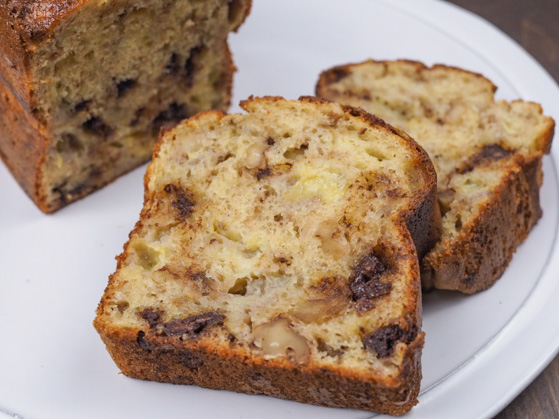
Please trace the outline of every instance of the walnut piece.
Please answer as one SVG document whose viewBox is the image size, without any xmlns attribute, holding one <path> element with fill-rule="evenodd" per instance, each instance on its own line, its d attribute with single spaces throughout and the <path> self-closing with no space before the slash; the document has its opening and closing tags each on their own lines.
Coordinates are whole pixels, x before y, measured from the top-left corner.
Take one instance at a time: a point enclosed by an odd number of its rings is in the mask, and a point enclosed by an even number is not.
<svg viewBox="0 0 559 419">
<path fill-rule="evenodd" d="M 293 361 L 300 364 L 307 362 L 309 355 L 309 349 L 307 340 L 292 330 L 287 319 L 278 318 L 270 322 L 261 324 L 254 328 L 253 335 L 255 344 L 260 347 L 265 355 L 270 357 L 287 356 L 292 354 Z"/>
</svg>

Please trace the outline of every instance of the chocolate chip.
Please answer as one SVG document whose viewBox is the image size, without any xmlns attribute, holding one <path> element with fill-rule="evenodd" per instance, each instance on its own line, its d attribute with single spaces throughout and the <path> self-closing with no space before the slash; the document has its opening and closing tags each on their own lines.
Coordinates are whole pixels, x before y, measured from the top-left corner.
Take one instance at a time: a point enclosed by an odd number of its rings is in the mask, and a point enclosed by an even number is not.
<svg viewBox="0 0 559 419">
<path fill-rule="evenodd" d="M 140 317 L 141 317 L 149 323 L 150 327 L 150 328 L 154 328 L 160 323 L 161 313 L 159 310 L 152 308 L 146 308 L 140 313 Z"/>
<path fill-rule="evenodd" d="M 125 95 L 129 90 L 136 86 L 137 82 L 136 80 L 132 79 L 128 79 L 121 81 L 116 85 L 117 89 L 117 97 L 121 97 Z"/>
<path fill-rule="evenodd" d="M 145 110 L 145 109 L 146 108 L 142 107 L 138 109 L 137 109 L 132 120 L 129 125 L 132 127 L 136 126 L 139 122 L 139 121 Z"/>
<path fill-rule="evenodd" d="M 470 172 L 477 166 L 486 164 L 503 159 L 514 153 L 514 150 L 506 149 L 496 144 L 491 144 L 485 146 L 475 154 L 470 157 L 457 171 L 458 173 L 462 174 Z"/>
<path fill-rule="evenodd" d="M 378 329 L 374 332 L 366 336 L 361 340 L 365 348 L 370 351 L 376 353 L 379 358 L 385 358 L 391 356 L 397 342 L 402 341 L 409 345 L 417 336 L 418 331 L 415 327 L 411 331 L 407 331 L 401 328 L 397 325 L 390 325 Z"/>
<path fill-rule="evenodd" d="M 88 120 L 81 125 L 85 131 L 100 137 L 106 138 L 113 134 L 114 130 L 99 117 L 93 117 Z"/>
<path fill-rule="evenodd" d="M 185 65 L 186 79 L 186 86 L 189 88 L 193 86 L 194 78 L 194 74 L 196 70 L 196 61 L 197 57 L 200 53 L 202 51 L 202 47 L 198 46 L 190 49 L 188 60 L 187 58 Z"/>
<path fill-rule="evenodd" d="M 83 100 L 75 104 L 72 110 L 72 113 L 76 113 L 84 110 L 88 107 L 91 102 L 91 100 L 89 99 L 87 100 Z"/>
<path fill-rule="evenodd" d="M 498 145 L 494 144 L 489 144 L 491 145 L 484 146 L 480 153 L 481 157 L 488 159 L 495 160 L 499 160 L 504 158 L 511 154 L 511 150 L 505 149 Z"/>
<path fill-rule="evenodd" d="M 165 192 L 169 193 L 174 195 L 175 197 L 171 204 L 179 213 L 179 218 L 183 219 L 187 218 L 193 211 L 193 207 L 197 204 L 192 198 L 192 197 L 187 195 L 187 192 L 183 189 L 173 184 L 169 184 L 164 187 Z"/>
<path fill-rule="evenodd" d="M 172 53 L 172 54 L 166 68 L 167 73 L 173 74 L 177 74 L 180 70 L 179 56 L 175 53 Z"/>
<path fill-rule="evenodd" d="M 137 335 L 137 337 L 136 341 L 140 347 L 141 348 L 145 350 L 150 350 L 150 347 L 147 341 L 144 339 L 146 334 L 142 331 L 139 331 Z"/>
<path fill-rule="evenodd" d="M 267 142 L 268 145 L 273 145 L 275 144 L 275 140 L 271 137 L 268 137 Z"/>
<path fill-rule="evenodd" d="M 170 336 L 185 336 L 189 339 L 195 338 L 205 330 L 213 326 L 222 324 L 225 317 L 224 315 L 216 312 L 211 312 L 193 316 L 183 319 L 176 319 L 163 324 L 162 329 L 165 335 Z"/>
<path fill-rule="evenodd" d="M 184 105 L 175 103 L 171 103 L 168 108 L 160 112 L 153 121 L 152 125 L 153 131 L 156 135 L 163 128 L 170 128 L 174 126 L 187 117 L 188 115 L 186 107 Z"/>
<path fill-rule="evenodd" d="M 371 252 L 360 260 L 354 269 L 352 274 L 349 279 L 349 285 L 353 296 L 353 300 L 360 303 L 358 307 L 367 310 L 372 308 L 372 304 L 366 303 L 371 299 L 380 297 L 389 293 L 392 287 L 392 283 L 384 283 L 379 280 L 381 276 L 387 269 L 380 259 Z"/>
<path fill-rule="evenodd" d="M 268 167 L 263 168 L 265 169 L 260 169 L 256 174 L 257 179 L 260 180 L 263 178 L 271 175 L 271 169 Z"/>
</svg>

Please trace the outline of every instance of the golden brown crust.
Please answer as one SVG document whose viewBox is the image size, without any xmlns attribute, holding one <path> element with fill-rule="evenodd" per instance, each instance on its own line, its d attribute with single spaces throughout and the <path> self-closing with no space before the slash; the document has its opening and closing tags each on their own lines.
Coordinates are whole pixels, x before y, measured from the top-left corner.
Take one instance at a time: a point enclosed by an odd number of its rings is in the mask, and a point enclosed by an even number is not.
<svg viewBox="0 0 559 419">
<path fill-rule="evenodd" d="M 35 113 L 35 107 L 33 103 L 33 92 L 29 72 L 29 61 L 30 57 L 40 44 L 47 41 L 54 33 L 57 26 L 65 21 L 71 13 L 78 11 L 89 0 L 51 0 L 38 2 L 31 0 L 10 0 L 0 3 L 0 19 L 3 23 L 0 27 L 0 81 L 10 88 L 13 94 L 28 112 Z M 252 5 L 252 0 L 233 0 L 229 3 L 234 4 L 238 15 L 231 30 L 237 31 L 250 12 Z"/>
<path fill-rule="evenodd" d="M 48 135 L 44 127 L 22 107 L 20 103 L 12 94 L 10 90 L 0 83 L 0 140 L 0 156 L 14 177 L 30 198 L 45 212 L 46 208 L 41 204 L 39 171 L 37 169 L 41 164 L 45 146 L 48 140 Z"/>
<path fill-rule="evenodd" d="M 381 412 L 393 415 L 401 415 L 410 410 L 417 402 L 421 378 L 420 358 L 424 335 L 422 334 L 409 346 L 405 356 L 402 380 L 389 388 L 386 383 L 377 383 L 357 377 L 348 372 L 344 374 L 327 368 L 318 370 L 303 366 L 297 366 L 285 361 L 255 359 L 233 343 L 217 347 L 203 340 L 185 341 L 178 338 L 138 338 L 138 331 L 111 329 L 97 319 L 95 325 L 115 362 L 124 374 L 133 378 L 178 384 L 196 385 L 213 389 L 220 389 L 251 394 L 264 394 L 301 402 L 333 407 L 347 407 Z"/>
<path fill-rule="evenodd" d="M 252 0 L 230 0 L 230 7 L 231 13 L 237 13 L 240 15 L 237 19 L 236 25 L 232 27 L 232 30 L 236 32 L 239 28 L 245 21 L 249 14 L 252 8 Z"/>
<path fill-rule="evenodd" d="M 55 27 L 62 22 L 66 17 L 84 4 L 86 0 L 54 0 L 37 2 L 29 0 L 8 0 L 0 4 L 0 20 L 4 23 L 0 27 L 0 76 L 2 80 L 11 90 L 13 94 L 28 112 L 35 113 L 33 101 L 33 91 L 29 73 L 30 71 L 29 65 L 30 57 L 42 42 L 46 41 L 53 33 Z"/>
<path fill-rule="evenodd" d="M 491 197 L 482 207 L 476 217 L 468 222 L 454 239 L 442 241 L 422 259 L 422 280 L 424 289 L 428 290 L 433 288 L 455 290 L 470 294 L 489 288 L 502 275 L 517 248 L 540 218 L 542 213 L 539 202 L 539 192 L 542 182 L 542 173 L 541 168 L 543 155 L 549 153 L 554 133 L 555 122 L 549 117 L 546 128 L 540 138 L 533 139 L 536 151 L 526 156 L 514 151 L 503 163 L 504 174 L 501 182 L 491 193 Z M 368 60 L 362 63 L 341 65 L 322 72 L 316 86 L 316 95 L 328 97 L 329 86 L 350 74 L 354 66 L 371 63 L 384 65 L 387 72 L 390 65 L 405 63 L 414 65 L 419 78 L 424 72 L 442 69 L 450 70 L 472 76 L 489 85 L 493 93 L 497 90 L 496 86 L 481 74 L 450 66 L 439 64 L 429 67 L 418 61 L 408 60 L 382 61 Z M 539 104 L 535 104 L 542 115 L 543 111 Z"/>
</svg>

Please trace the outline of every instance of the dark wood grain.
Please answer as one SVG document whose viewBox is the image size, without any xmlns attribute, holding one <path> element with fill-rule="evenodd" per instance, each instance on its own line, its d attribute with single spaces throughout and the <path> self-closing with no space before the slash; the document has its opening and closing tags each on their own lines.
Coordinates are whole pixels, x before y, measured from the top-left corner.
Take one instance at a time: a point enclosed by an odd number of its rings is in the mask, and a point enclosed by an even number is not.
<svg viewBox="0 0 559 419">
<path fill-rule="evenodd" d="M 556 358 L 537 379 L 496 417 L 496 419 L 550 419 L 559 418 L 559 358 Z"/>
<path fill-rule="evenodd" d="M 521 45 L 559 82 L 559 0 L 449 0 L 449 1 L 486 19 L 506 33 Z M 557 357 L 532 384 L 501 412 L 496 419 L 559 419 L 559 357 Z"/>
<path fill-rule="evenodd" d="M 484 18 L 499 28 L 519 43 L 533 56 L 538 60 L 555 79 L 559 81 L 559 0 L 448 0 L 451 2 Z"/>
</svg>

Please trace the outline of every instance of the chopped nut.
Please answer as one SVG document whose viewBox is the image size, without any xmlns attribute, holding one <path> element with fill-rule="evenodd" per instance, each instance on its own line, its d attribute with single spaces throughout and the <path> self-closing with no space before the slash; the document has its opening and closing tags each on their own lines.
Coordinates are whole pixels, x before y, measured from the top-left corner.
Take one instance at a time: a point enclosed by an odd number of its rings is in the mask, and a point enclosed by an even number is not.
<svg viewBox="0 0 559 419">
<path fill-rule="evenodd" d="M 256 142 L 246 149 L 245 166 L 246 168 L 251 169 L 258 167 L 262 161 L 264 157 L 264 152 L 268 147 L 267 143 L 263 142 Z"/>
<path fill-rule="evenodd" d="M 197 69 L 197 65 L 198 58 L 204 49 L 203 46 L 197 46 L 190 49 L 189 55 L 184 66 L 186 75 L 185 80 L 186 78 L 186 83 L 187 87 L 192 88 L 194 81 L 194 76 Z"/>
<path fill-rule="evenodd" d="M 154 134 L 158 134 L 161 128 L 170 128 L 177 124 L 188 116 L 188 111 L 185 105 L 176 103 L 171 103 L 168 108 L 160 112 L 155 118 L 152 123 L 152 129 Z"/>
<path fill-rule="evenodd" d="M 120 81 L 116 86 L 117 91 L 117 95 L 119 98 L 125 95 L 129 90 L 133 88 L 137 85 L 137 81 L 133 79 L 127 79 Z"/>
<path fill-rule="evenodd" d="M 279 318 L 270 322 L 262 324 L 254 328 L 253 334 L 256 345 L 260 347 L 265 355 L 270 357 L 287 356 L 291 352 L 293 356 L 293 360 L 297 363 L 304 363 L 308 360 L 309 354 L 309 348 L 306 339 L 294 332 L 291 328 L 287 319 Z"/>
<path fill-rule="evenodd" d="M 258 170 L 256 174 L 257 179 L 260 180 L 271 175 L 272 173 L 271 169 L 269 167 L 265 167 L 265 168 Z"/>
<path fill-rule="evenodd" d="M 129 303 L 126 301 L 122 301 L 117 303 L 117 308 L 120 313 L 124 313 L 129 307 Z"/>
</svg>

